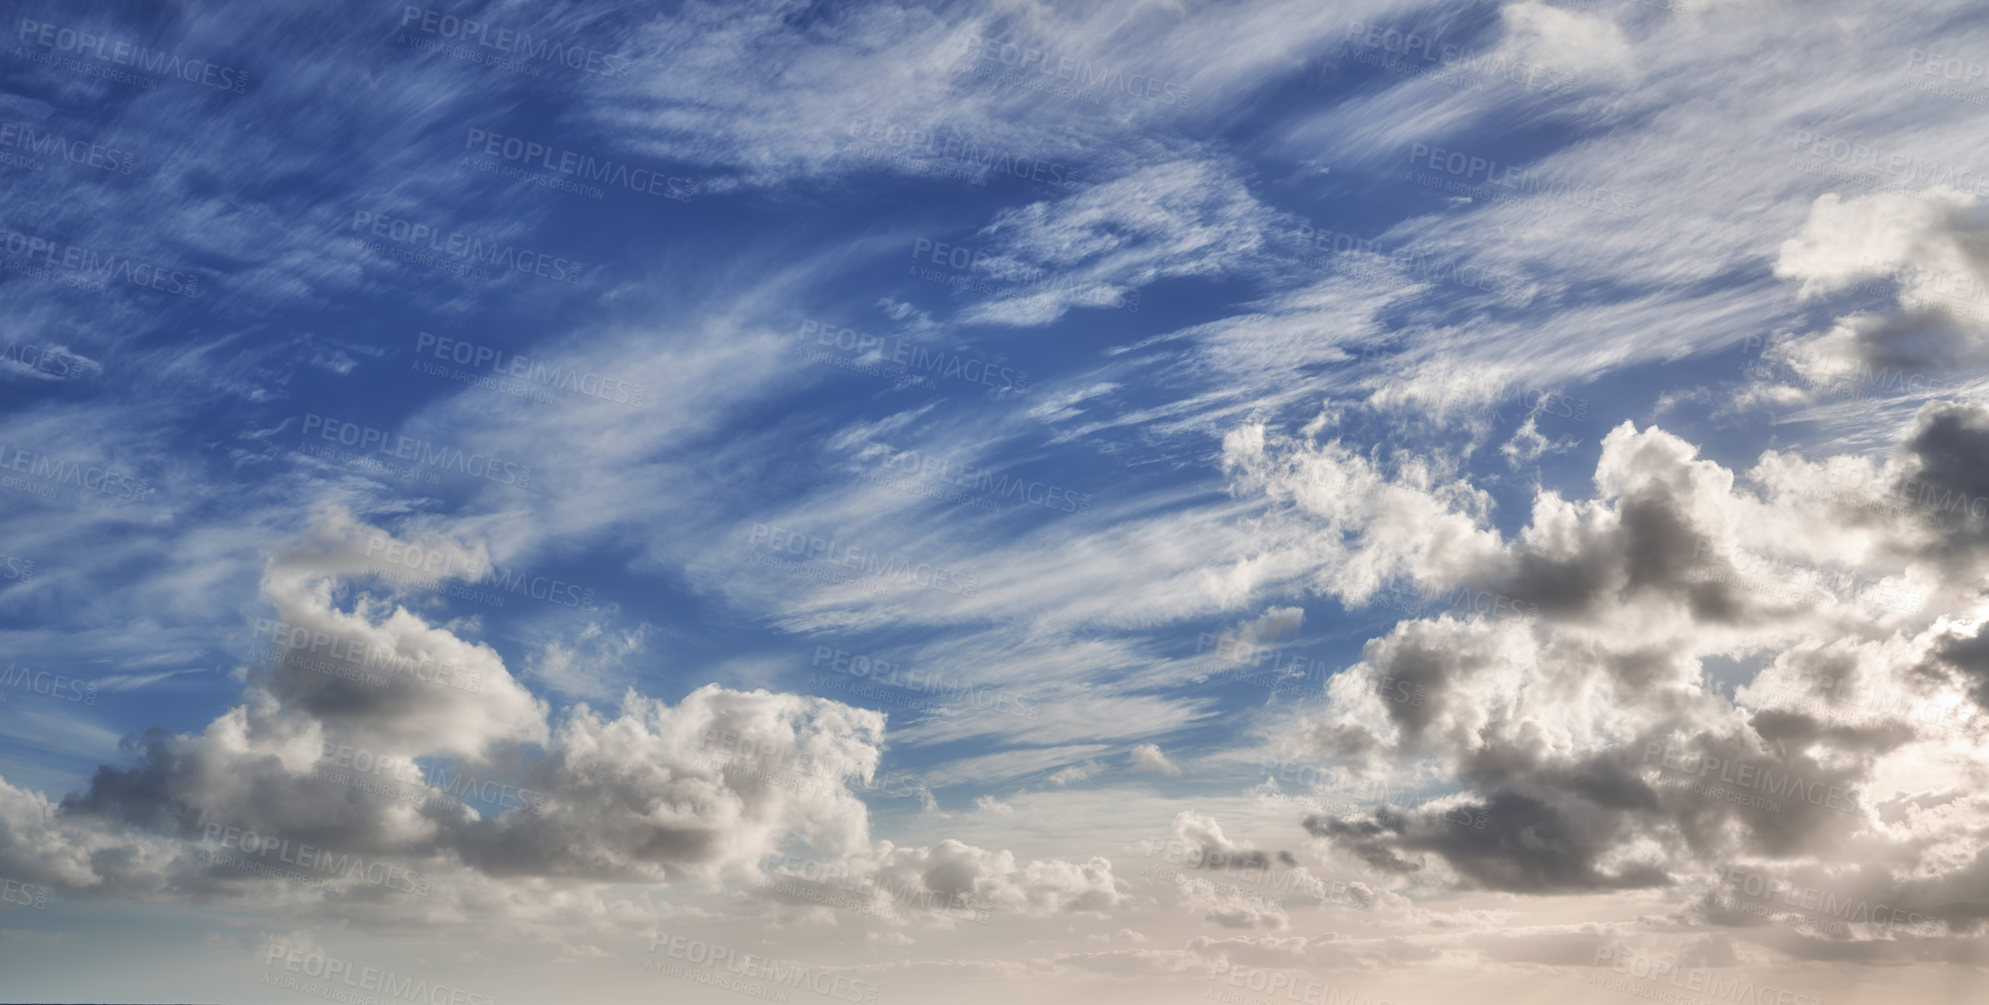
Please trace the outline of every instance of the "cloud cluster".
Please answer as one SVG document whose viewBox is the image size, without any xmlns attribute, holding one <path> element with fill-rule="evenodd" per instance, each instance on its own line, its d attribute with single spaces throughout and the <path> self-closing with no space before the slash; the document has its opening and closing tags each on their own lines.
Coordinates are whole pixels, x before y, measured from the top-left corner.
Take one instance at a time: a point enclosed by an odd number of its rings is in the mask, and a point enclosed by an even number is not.
<svg viewBox="0 0 1989 1005">
<path fill-rule="evenodd" d="M 1740 481 L 1676 435 L 1626 423 L 1605 436 L 1588 501 L 1537 491 L 1528 522 L 1508 539 L 1489 524 L 1470 493 L 1427 476 L 1436 462 L 1397 462 L 1398 475 L 1334 442 L 1314 443 L 1247 430 L 1230 437 L 1226 459 L 1243 484 L 1284 504 L 1270 540 L 1312 558 L 1300 582 L 1358 605 L 1385 579 L 1487 599 L 1464 612 L 1407 620 L 1365 646 L 1359 663 L 1328 681 L 1329 712 L 1302 722 L 1288 749 L 1378 776 L 1428 765 L 1455 790 L 1411 805 L 1313 814 L 1303 822 L 1325 851 L 1401 888 L 1467 888 L 1562 894 L 1626 888 L 1703 890 L 1740 865 L 1919 913 L 1961 930 L 1977 926 L 1989 901 L 1977 850 L 1963 835 L 1984 822 L 1978 806 L 1956 802 L 1948 789 L 1984 775 L 1980 566 L 1982 519 L 1967 515 L 1966 499 L 1982 496 L 1982 460 L 1989 455 L 1989 408 L 1940 402 L 1924 408 L 1893 459 L 1877 469 L 1849 457 L 1810 462 L 1771 451 Z M 1387 507 L 1423 515 L 1397 524 L 1370 516 Z M 1885 602 L 1909 586 L 1927 597 L 1923 606 Z"/>
<path fill-rule="evenodd" d="M 878 770 L 885 716 L 818 697 L 702 686 L 673 704 L 629 691 L 612 714 L 579 703 L 554 715 L 512 678 L 493 649 L 461 637 L 469 627 L 432 625 L 398 602 L 407 590 L 480 568 L 480 552 L 433 536 L 419 539 L 445 573 L 386 583 L 368 555 L 414 545 L 335 509 L 316 517 L 298 544 L 270 558 L 263 589 L 276 617 L 260 622 L 269 647 L 248 673 L 242 701 L 196 735 L 153 730 L 126 743 L 130 766 L 100 768 L 88 787 L 56 805 L 0 781 L 0 867 L 5 874 L 92 896 L 189 896 L 271 904 L 340 904 L 360 910 L 400 887 L 382 876 L 411 877 L 404 891 L 427 896 L 430 911 L 472 911 L 524 888 L 598 922 L 601 908 L 573 898 L 600 884 L 764 879 L 762 862 L 794 848 L 860 862 L 887 884 L 1001 911 L 1034 914 L 1108 910 L 1122 901 L 1108 862 L 1031 861 L 949 840 L 929 849 L 873 845 L 861 792 Z"/>
</svg>

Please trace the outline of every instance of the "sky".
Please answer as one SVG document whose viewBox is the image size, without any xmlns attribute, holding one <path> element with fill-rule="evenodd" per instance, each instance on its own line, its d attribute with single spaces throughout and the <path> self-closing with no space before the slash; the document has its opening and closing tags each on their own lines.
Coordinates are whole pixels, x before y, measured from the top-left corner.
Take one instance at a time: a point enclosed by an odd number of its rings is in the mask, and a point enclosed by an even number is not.
<svg viewBox="0 0 1989 1005">
<path fill-rule="evenodd" d="M 1570 1001 L 1833 1005 L 1981 1001 L 1989 981 L 1989 205 L 1989 15 L 1970 2 L 1762 0 L 822 3 L 27 3 L 7 5 L 0 124 L 0 1001 L 241 1003 L 1016 1002 L 1404 1005 Z"/>
</svg>

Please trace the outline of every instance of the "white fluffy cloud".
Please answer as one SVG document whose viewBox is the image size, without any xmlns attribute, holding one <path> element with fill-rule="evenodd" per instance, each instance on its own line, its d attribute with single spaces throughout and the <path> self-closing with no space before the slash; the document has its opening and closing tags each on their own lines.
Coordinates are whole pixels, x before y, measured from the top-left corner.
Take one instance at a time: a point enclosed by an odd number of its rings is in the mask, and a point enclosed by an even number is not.
<svg viewBox="0 0 1989 1005">
<path fill-rule="evenodd" d="M 1977 406 L 1931 405 L 1882 471 L 1845 457 L 1812 464 L 1769 452 L 1744 482 L 1676 436 L 1625 424 L 1604 438 L 1591 501 L 1538 492 L 1529 522 L 1509 539 L 1487 526 L 1471 495 L 1424 476 L 1429 464 L 1404 464 L 1396 477 L 1336 444 L 1281 440 L 1253 430 L 1231 438 L 1230 458 L 1248 485 L 1286 503 L 1294 526 L 1318 530 L 1321 573 L 1298 580 L 1357 602 L 1384 576 L 1474 601 L 1404 623 L 1366 645 L 1360 662 L 1327 683 L 1328 712 L 1301 723 L 1290 749 L 1376 775 L 1408 777 L 1427 764 L 1460 789 L 1366 812 L 1318 812 L 1304 822 L 1328 854 L 1400 889 L 1486 888 L 1544 894 L 1674 886 L 1707 889 L 1743 869 L 1913 911 L 1928 920 L 1920 935 L 1979 923 L 1966 906 L 1985 895 L 1972 852 L 1907 879 L 1925 844 L 1955 840 L 1980 811 L 1952 794 L 1989 768 L 1980 751 L 1986 677 L 1975 588 L 1989 500 L 1977 474 L 1989 453 L 1989 415 Z M 1343 531 L 1384 501 L 1427 517 L 1385 533 Z M 1851 853 L 1866 863 L 1858 873 L 1832 874 L 1818 864 Z M 1694 917 L 1730 925 L 1752 916 L 1703 908 Z M 1745 668 L 1725 683 L 1717 666 Z"/>
<path fill-rule="evenodd" d="M 1989 356 L 1989 223 L 1976 196 L 1940 185 L 1922 189 L 1843 196 L 1833 192 L 1816 198 L 1799 233 L 1782 243 L 1773 267 L 1777 277 L 1795 282 L 1805 299 L 1847 294 L 1858 307 L 1835 318 L 1827 329 L 1810 334 L 1782 333 L 1766 345 L 1762 356 L 1768 365 L 1786 367 L 1793 379 L 1786 386 L 1769 379 L 1750 391 L 1750 398 L 1825 397 L 1888 398 L 1960 393 L 1967 383 L 1956 375 L 1974 373 Z"/>
<path fill-rule="evenodd" d="M 505 889 L 530 890 L 574 926 L 604 924 L 603 904 L 587 895 L 607 883 L 765 883 L 764 863 L 802 854 L 851 863 L 882 887 L 986 911 L 1040 915 L 1108 911 L 1123 900 L 1107 861 L 1030 861 L 948 840 L 928 849 L 872 844 L 862 792 L 878 772 L 885 716 L 822 698 L 706 685 L 673 704 L 629 691 L 612 714 L 579 703 L 553 716 L 510 677 L 497 654 L 396 604 L 409 584 L 384 580 L 366 552 L 399 554 L 407 542 L 335 510 L 313 521 L 302 543 L 271 558 L 263 586 L 286 638 L 250 675 L 242 701 L 196 735 L 154 730 L 131 745 L 132 767 L 102 767 L 89 787 L 59 805 L 0 782 L 0 870 L 76 894 L 227 896 L 255 903 L 336 905 L 347 911 L 397 909 L 363 870 L 339 869 L 300 889 L 282 882 L 297 848 L 395 866 L 431 914 L 484 911 L 521 922 L 502 902 Z M 476 573 L 480 553 L 436 538 L 423 547 L 449 559 L 417 586 Z M 475 667 L 479 686 L 409 667 L 451 661 Z"/>
<path fill-rule="evenodd" d="M 1168 758 L 1157 744 L 1146 743 L 1136 745 L 1131 749 L 1129 771 L 1169 775 L 1180 775 L 1181 769 Z"/>
</svg>

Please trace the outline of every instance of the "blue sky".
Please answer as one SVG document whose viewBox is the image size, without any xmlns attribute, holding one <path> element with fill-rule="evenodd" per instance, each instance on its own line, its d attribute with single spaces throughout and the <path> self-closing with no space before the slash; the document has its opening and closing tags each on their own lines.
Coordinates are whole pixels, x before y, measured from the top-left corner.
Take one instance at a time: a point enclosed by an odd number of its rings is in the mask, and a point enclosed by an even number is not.
<svg viewBox="0 0 1989 1005">
<path fill-rule="evenodd" d="M 1335 1001 L 1533 1000 L 1543 980 L 1575 995 L 1680 990 L 1649 967 L 1828 1001 L 1942 1001 L 1982 977 L 1983 608 L 1989 414 L 1974 402 L 1989 325 L 1980 143 L 1989 25 L 1956 3 L 1264 3 L 930 4 L 31 5 L 12 11 L 0 71 L 1 284 L 13 309 L 0 355 L 0 952 L 10 1001 L 309 1000 L 329 958 L 508 1003 L 571 996 L 729 1001 L 752 981 L 804 998 L 1172 1000 L 1293 988 Z M 1734 876 L 1905 911 L 1919 921 L 1832 928 Z M 1764 807 L 1758 771 L 1799 783 Z"/>
</svg>

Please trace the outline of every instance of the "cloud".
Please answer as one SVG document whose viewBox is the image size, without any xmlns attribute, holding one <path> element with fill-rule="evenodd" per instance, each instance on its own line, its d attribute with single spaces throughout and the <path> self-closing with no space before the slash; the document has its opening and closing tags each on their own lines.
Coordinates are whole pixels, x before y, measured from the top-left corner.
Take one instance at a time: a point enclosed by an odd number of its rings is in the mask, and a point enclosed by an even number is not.
<svg viewBox="0 0 1989 1005">
<path fill-rule="evenodd" d="M 1572 436 L 1550 440 L 1538 430 L 1536 415 L 1530 415 L 1509 441 L 1501 446 L 1500 450 L 1514 468 L 1518 468 L 1521 464 L 1540 460 L 1543 456 L 1567 452 L 1579 444 Z"/>
<path fill-rule="evenodd" d="M 1272 607 L 1258 617 L 1218 634 L 1213 645 L 1219 651 L 1240 646 L 1249 651 L 1288 637 L 1304 624 L 1304 610 L 1298 607 Z"/>
<path fill-rule="evenodd" d="M 307 624 L 301 645 L 278 643 L 266 665 L 250 674 L 241 702 L 196 735 L 154 729 L 125 743 L 129 767 L 102 766 L 88 787 L 57 804 L 0 782 L 0 863 L 6 875 L 85 897 L 213 900 L 355 918 L 472 916 L 553 942 L 572 959 L 600 951 L 568 937 L 617 924 L 594 892 L 618 884 L 698 884 L 700 889 L 820 881 L 785 866 L 799 855 L 837 864 L 875 896 L 876 915 L 900 925 L 941 916 L 984 922 L 989 914 L 1102 916 L 1127 902 L 1108 860 L 1027 859 L 947 839 L 925 848 L 873 841 L 865 802 L 882 756 L 885 716 L 823 698 L 704 685 L 673 704 L 628 689 L 613 713 L 580 703 L 550 715 L 542 702 L 480 720 L 447 702 L 487 702 L 487 694 L 417 679 L 415 685 L 454 693 L 433 698 L 418 690 L 364 702 L 280 683 L 284 673 L 310 673 L 353 684 L 372 653 L 444 652 L 487 660 L 484 682 L 509 681 L 501 659 L 393 604 L 406 584 L 383 577 L 371 556 L 406 552 L 411 541 L 330 509 L 312 521 L 297 544 L 270 556 L 263 589 L 282 619 Z M 480 551 L 435 536 L 420 538 L 424 553 L 440 555 L 429 583 L 483 569 Z M 348 866 L 294 884 L 296 849 Z M 1012 818 L 1018 809 L 984 797 L 980 808 Z M 542 908 L 522 913 L 514 901 L 525 890 Z M 368 877 L 399 876 L 407 888 Z"/>
<path fill-rule="evenodd" d="M 1133 747 L 1130 753 L 1129 771 L 1175 776 L 1181 774 L 1181 769 L 1167 758 L 1156 744 L 1140 744 Z"/>
<path fill-rule="evenodd" d="M 1076 306 L 1118 306 L 1133 291 L 1166 277 L 1216 277 L 1257 253 L 1276 215 L 1257 201 L 1226 165 L 1183 161 L 1147 167 L 1055 202 L 1037 202 L 1001 213 L 977 235 L 986 243 L 979 263 L 994 280 L 1019 283 L 1021 291 L 998 297 L 961 313 L 963 324 L 1048 325 Z"/>
<path fill-rule="evenodd" d="M 838 861 L 795 867 L 777 866 L 773 873 L 781 896 L 796 898 L 798 903 L 821 902 L 795 889 L 814 888 L 853 895 L 866 913 L 902 921 L 930 917 L 933 913 L 957 920 L 984 920 L 990 912 L 1041 918 L 1074 913 L 1105 914 L 1127 901 L 1107 859 L 1094 857 L 1080 864 L 1056 859 L 1019 863 L 1010 851 L 992 852 L 950 838 L 930 847 L 902 847 L 887 841 Z"/>
<path fill-rule="evenodd" d="M 1219 823 L 1211 817 L 1184 809 L 1176 815 L 1173 823 L 1174 841 L 1187 850 L 1186 861 L 1196 868 L 1215 870 L 1232 869 L 1269 869 L 1273 861 L 1270 854 L 1256 849 L 1246 842 L 1235 842 L 1226 837 Z"/>
<path fill-rule="evenodd" d="M 1204 877 L 1181 874 L 1173 877 L 1179 897 L 1188 910 L 1223 928 L 1236 929 L 1262 929 L 1280 931 L 1290 927 L 1289 915 L 1280 904 L 1259 894 L 1254 894 L 1235 884 L 1216 882 Z"/>
<path fill-rule="evenodd" d="M 1337 447 L 1242 434 L 1231 438 L 1232 466 L 1244 483 L 1286 503 L 1293 518 L 1328 531 L 1332 578 L 1297 581 L 1357 598 L 1377 568 L 1431 591 L 1483 591 L 1492 603 L 1403 622 L 1365 646 L 1359 663 L 1328 681 L 1329 711 L 1300 724 L 1295 749 L 1375 775 L 1429 761 L 1461 790 L 1362 812 L 1315 812 L 1303 825 L 1327 850 L 1397 887 L 1477 888 L 1547 895 L 1705 884 L 1713 864 L 1748 861 L 1779 875 L 1810 857 L 1848 854 L 1907 857 L 1911 846 L 1873 817 L 1876 804 L 1897 797 L 1960 724 L 1928 721 L 1914 711 L 1941 705 L 1943 690 L 1975 691 L 1972 619 L 1873 603 L 1868 590 L 1835 587 L 1817 568 L 1885 569 L 1931 586 L 1938 603 L 1969 600 L 1978 524 L 1958 519 L 1929 525 L 1924 513 L 1852 503 L 1921 485 L 1950 513 L 1980 488 L 1971 480 L 1983 419 L 1974 406 L 1929 404 L 1885 471 L 1848 484 L 1823 472 L 1858 470 L 1848 458 L 1812 465 L 1769 452 L 1749 475 L 1755 490 L 1675 435 L 1625 424 L 1604 437 L 1589 502 L 1536 491 L 1530 520 L 1509 539 L 1484 526 L 1472 495 L 1421 475 L 1433 462 L 1398 465 L 1411 475 L 1394 477 Z M 1793 591 L 1772 590 L 1755 577 L 1754 550 L 1814 564 Z M 1768 657 L 1730 698 L 1704 686 L 1710 660 Z M 1972 909 L 1932 902 L 1905 884 L 1869 893 L 1903 899 L 1927 917 L 1967 926 Z M 1387 535 L 1356 519 L 1383 497 L 1428 517 Z M 1473 541 L 1466 562 L 1432 549 L 1435 539 Z M 1949 883 L 1973 885 L 1971 866 L 1949 868 Z M 1875 706 L 1871 693 L 1903 695 Z"/>
<path fill-rule="evenodd" d="M 867 844 L 867 811 L 852 789 L 877 770 L 883 716 L 818 698 L 700 687 L 674 706 L 629 691 L 612 717 L 577 704 L 555 720 L 511 678 L 495 653 L 362 591 L 349 612 L 330 606 L 335 581 L 374 575 L 363 541 L 395 554 L 408 543 L 332 510 L 316 519 L 299 545 L 271 557 L 263 588 L 275 611 L 273 657 L 252 673 L 243 701 L 196 735 L 151 731 L 127 745 L 134 767 L 100 769 L 87 790 L 64 800 L 54 834 L 68 828 L 77 850 L 103 845 L 121 850 L 76 862 L 45 848 L 33 870 L 82 889 L 130 883 L 138 863 L 162 870 L 168 856 L 178 871 L 149 881 L 159 889 L 197 882 L 185 869 L 186 848 L 157 840 L 211 837 L 215 826 L 245 829 L 333 850 L 393 857 L 434 869 L 468 868 L 488 876 L 660 881 L 751 872 L 784 841 L 798 839 L 834 852 Z M 450 779 L 501 781 L 500 792 L 539 794 L 527 802 L 461 803 Z M 427 546 L 454 575 L 481 568 L 475 553 L 433 539 Z M 362 786 L 398 791 L 409 798 L 368 798 Z M 416 762 L 439 758 L 451 771 L 424 771 Z"/>
<path fill-rule="evenodd" d="M 1087 765 L 1071 765 L 1060 769 L 1049 776 L 1047 780 L 1053 785 L 1061 787 L 1086 780 L 1091 777 L 1094 767 Z"/>
<path fill-rule="evenodd" d="M 1811 398 L 1847 394 L 1860 397 L 1926 396 L 1989 358 L 1989 225 L 1977 197 L 1942 185 L 1921 190 L 1880 192 L 1846 197 L 1833 192 L 1816 198 L 1799 233 L 1783 242 L 1773 267 L 1776 277 L 1797 282 L 1805 299 L 1850 292 L 1867 301 L 1873 292 L 1893 302 L 1888 310 L 1854 310 L 1837 317 L 1827 330 L 1806 335 L 1784 334 L 1768 343 L 1762 357 L 1769 365 L 1784 367 Z M 1766 380 L 1749 394 L 1769 398 L 1775 386 Z"/>
<path fill-rule="evenodd" d="M 6 556 L 36 560 L 33 580 L 0 580 L 1 634 L 18 659 L 98 682 L 88 714 L 10 688 L 8 781 L 0 781 L 0 878 L 57 891 L 43 972 L 75 977 L 62 948 L 125 899 L 230 911 L 257 940 L 338 955 L 354 932 L 381 934 L 434 967 L 583 962 L 606 1000 L 652 927 L 872 961 L 902 998 L 957 992 L 962 975 L 1161 997 L 1217 964 L 1384 976 L 1372 997 L 1403 1000 L 1465 973 L 1488 1001 L 1537 999 L 1544 968 L 1592 967 L 1599 947 L 1665 948 L 1681 961 L 1794 988 L 1852 995 L 1876 963 L 1900 1000 L 1939 1000 L 1980 952 L 1983 802 L 1989 410 L 1973 403 L 1983 355 L 1982 104 L 1933 91 L 1908 54 L 1989 45 L 1952 4 L 1507 4 L 1459 13 L 1382 2 L 853 7 L 773 0 L 645 13 L 497 2 L 477 19 L 624 61 L 625 78 L 539 60 L 534 75 L 408 43 L 395 8 L 314 17 L 221 3 L 157 24 L 72 24 L 250 67 L 246 95 L 166 79 L 150 90 L 23 61 L 7 120 L 138 154 L 132 174 L 14 166 L 11 229 L 199 279 L 199 297 L 16 275 L 3 444 L 149 481 L 136 499 L 10 496 Z M 811 318 L 1026 367 L 1026 394 L 912 387 L 796 357 L 795 325 Z M 298 414 L 329 410 L 374 428 L 531 467 L 532 486 L 413 482 L 295 451 Z M 471 126 L 693 179 L 694 202 L 594 199 L 459 164 Z M 1312 919 L 1304 897 L 1262 897 L 1213 866 L 1138 890 L 1092 852 L 1159 831 L 1208 860 L 1326 870 L 1394 910 Z M 476 285 L 362 246 L 355 209 L 587 263 L 577 285 L 506 274 Z M 640 409 L 525 379 L 521 395 L 407 370 L 415 326 L 647 388 Z M 750 529 L 775 523 L 976 577 L 971 595 L 900 582 L 834 582 L 746 561 Z M 1086 513 L 977 507 L 859 479 L 911 451 L 1094 494 Z M 417 897 L 345 876 L 305 883 L 203 857 L 216 825 L 400 869 L 431 884 Z M 1185 652 L 1204 639 L 1288 648 L 1340 673 L 1301 702 L 1273 701 Z M 827 643 L 972 686 L 970 700 L 803 685 L 809 649 Z M 871 920 L 765 891 L 769 861 L 836 861 L 878 885 Z M 586 580 L 628 607 L 456 606 L 497 567 Z M 1356 808 L 1332 790 L 1239 792 L 1265 757 L 1300 759 L 1389 796 Z M 979 250 L 968 291 L 902 275 L 919 236 Z M 1518 169 L 1511 186 L 1435 176 L 1419 145 Z M 1463 66 L 1360 41 L 1365 27 L 1460 48 Z M 956 901 L 1033 918 L 1021 926 L 930 923 Z"/>
</svg>

